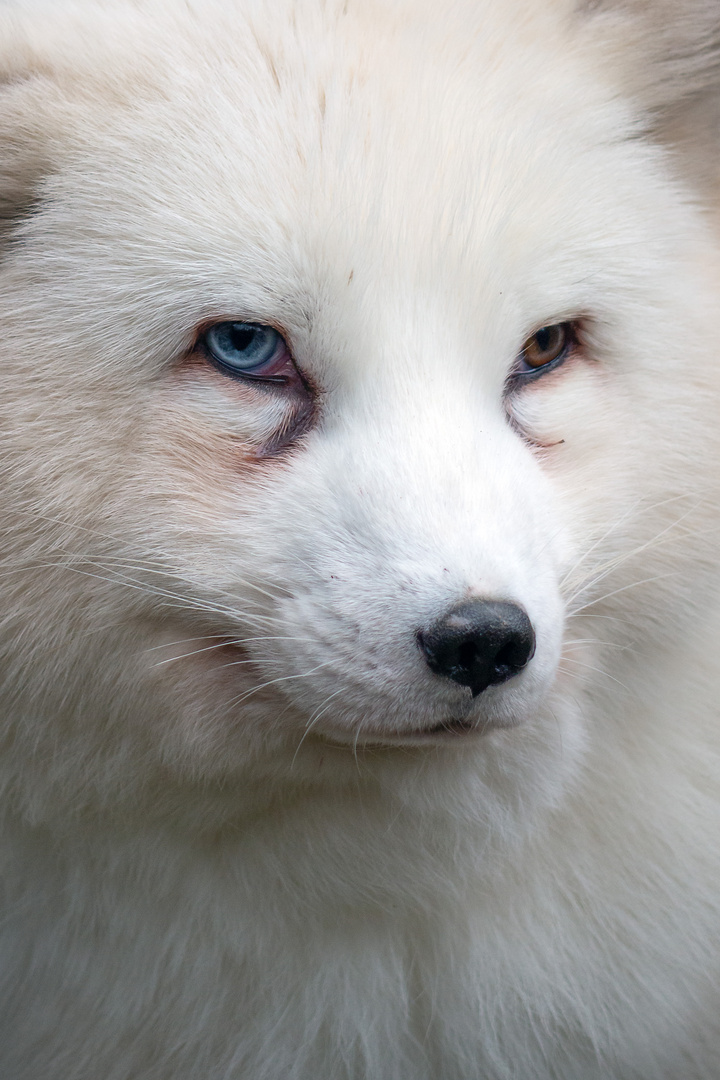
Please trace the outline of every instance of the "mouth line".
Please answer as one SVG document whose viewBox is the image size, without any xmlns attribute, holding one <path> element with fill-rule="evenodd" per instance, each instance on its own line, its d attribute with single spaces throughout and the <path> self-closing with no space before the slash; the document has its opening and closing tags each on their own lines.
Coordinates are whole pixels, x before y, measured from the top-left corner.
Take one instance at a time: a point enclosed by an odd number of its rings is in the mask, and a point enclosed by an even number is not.
<svg viewBox="0 0 720 1080">
<path fill-rule="evenodd" d="M 331 731 L 315 733 L 322 741 L 349 749 L 365 749 L 454 744 L 460 740 L 464 741 L 480 737 L 485 733 L 486 728 L 475 721 L 452 719 L 448 719 L 431 728 L 410 730 L 397 732 L 370 732 L 354 735 Z"/>
</svg>

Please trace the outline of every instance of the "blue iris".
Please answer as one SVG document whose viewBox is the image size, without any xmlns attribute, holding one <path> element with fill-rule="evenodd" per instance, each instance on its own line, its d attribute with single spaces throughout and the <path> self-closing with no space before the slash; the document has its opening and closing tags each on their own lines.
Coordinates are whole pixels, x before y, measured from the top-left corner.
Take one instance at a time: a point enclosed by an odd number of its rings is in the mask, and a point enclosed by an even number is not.
<svg viewBox="0 0 720 1080">
<path fill-rule="evenodd" d="M 275 329 L 269 326 L 242 322 L 221 322 L 211 327 L 204 336 L 205 344 L 212 357 L 219 365 L 233 373 L 248 374 L 259 373 L 285 352 L 285 344 L 283 338 Z"/>
</svg>

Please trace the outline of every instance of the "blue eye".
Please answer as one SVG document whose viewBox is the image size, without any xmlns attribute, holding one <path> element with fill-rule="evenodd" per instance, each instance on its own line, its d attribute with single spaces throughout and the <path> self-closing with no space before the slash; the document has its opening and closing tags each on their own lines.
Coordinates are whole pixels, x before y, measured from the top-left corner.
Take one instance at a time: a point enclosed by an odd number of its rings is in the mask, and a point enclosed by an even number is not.
<svg viewBox="0 0 720 1080">
<path fill-rule="evenodd" d="M 276 374 L 278 367 L 286 363 L 288 356 L 287 346 L 281 335 L 271 326 L 240 322 L 220 322 L 209 328 L 204 335 L 204 343 L 213 360 L 226 371 L 243 375 L 270 377 Z"/>
</svg>

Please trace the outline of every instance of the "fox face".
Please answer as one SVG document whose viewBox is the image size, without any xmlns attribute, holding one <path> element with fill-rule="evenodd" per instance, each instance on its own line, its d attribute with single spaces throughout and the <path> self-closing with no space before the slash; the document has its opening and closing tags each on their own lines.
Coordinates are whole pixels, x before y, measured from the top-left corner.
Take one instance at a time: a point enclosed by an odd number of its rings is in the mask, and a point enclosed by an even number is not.
<svg viewBox="0 0 720 1080">
<path fill-rule="evenodd" d="M 689 513 L 695 529 L 714 487 L 704 463 L 715 429 L 697 405 L 714 394 L 711 249 L 662 151 L 639 137 L 640 115 L 614 96 L 599 61 L 566 10 L 532 10 L 511 24 L 488 4 L 462 55 L 451 19 L 439 38 L 435 22 L 411 32 L 387 10 L 372 34 L 361 11 L 280 13 L 275 34 L 253 9 L 241 13 L 218 6 L 211 15 L 96 11 L 97 29 L 116 19 L 104 62 L 80 49 L 77 27 L 66 19 L 59 42 L 37 45 L 51 74 L 24 73 L 5 88 L 10 121 L 40 127 L 37 158 L 16 164 L 22 196 L 7 232 L 2 273 L 7 601 L 3 638 L 15 746 L 51 742 L 39 771 L 74 799 L 97 798 L 110 773 L 126 792 L 168 775 L 214 782 L 245 774 L 290 783 L 345 783 L 363 768 L 391 779 L 423 762 L 469 760 L 501 787 L 507 761 L 523 790 L 553 795 L 579 763 L 588 738 L 585 697 L 618 692 L 627 649 L 646 650 L 651 665 L 666 631 L 663 567 Z M 705 589 L 703 544 L 683 556 L 692 610 Z M 316 43 L 310 56 L 296 44 L 308 32 Z M 538 63 L 537 36 L 549 43 Z"/>
<path fill-rule="evenodd" d="M 720 504 L 717 337 L 720 19 L 717 0 L 78 0 L 0 0 L 0 1075 L 15 1080 L 622 1080 L 718 1080 L 718 1024 L 718 508 Z"/>
</svg>

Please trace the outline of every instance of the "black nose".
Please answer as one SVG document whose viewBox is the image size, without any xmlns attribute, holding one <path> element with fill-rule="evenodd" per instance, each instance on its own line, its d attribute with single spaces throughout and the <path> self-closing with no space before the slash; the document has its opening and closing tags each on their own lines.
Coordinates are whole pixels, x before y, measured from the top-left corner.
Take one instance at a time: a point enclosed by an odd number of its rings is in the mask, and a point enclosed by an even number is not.
<svg viewBox="0 0 720 1080">
<path fill-rule="evenodd" d="M 535 634 L 527 614 L 519 606 L 505 602 L 473 600 L 455 606 L 427 630 L 420 631 L 416 637 L 430 670 L 471 689 L 474 698 L 489 686 L 505 682 L 527 665 L 535 650 Z"/>
</svg>

